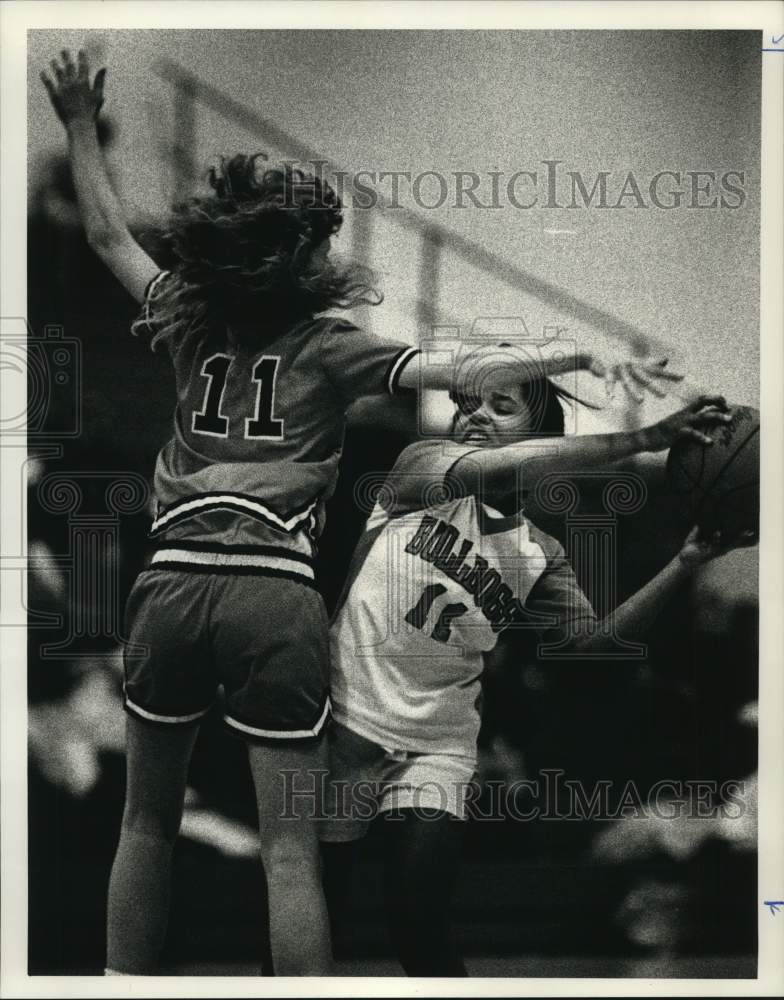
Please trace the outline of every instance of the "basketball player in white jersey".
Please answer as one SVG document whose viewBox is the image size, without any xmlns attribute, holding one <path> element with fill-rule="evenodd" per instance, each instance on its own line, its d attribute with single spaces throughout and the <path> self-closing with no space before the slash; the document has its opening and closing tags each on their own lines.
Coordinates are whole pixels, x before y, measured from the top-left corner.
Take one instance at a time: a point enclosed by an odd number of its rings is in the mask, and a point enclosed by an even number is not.
<svg viewBox="0 0 784 1000">
<path fill-rule="evenodd" d="M 558 542 L 537 529 L 519 509 L 520 483 L 544 472 L 588 470 L 641 452 L 666 450 L 678 437 L 689 437 L 709 446 L 708 427 L 731 419 L 723 396 L 706 396 L 655 425 L 636 431 L 565 439 L 560 389 L 546 379 L 488 390 L 478 398 L 462 400 L 454 417 L 452 441 L 423 441 L 409 446 L 401 455 L 386 482 L 360 540 L 331 633 L 333 726 L 330 735 L 333 800 L 322 829 L 328 894 L 337 908 L 349 873 L 350 853 L 344 845 L 363 836 L 376 814 L 394 821 L 383 823 L 387 917 L 399 960 L 408 975 L 465 976 L 450 927 L 450 898 L 458 869 L 464 801 L 475 769 L 482 657 L 509 628 L 532 628 L 543 641 L 567 639 L 571 649 L 598 651 L 607 639 Z M 675 558 L 656 577 L 614 612 L 615 633 L 625 637 L 642 633 L 671 594 L 696 567 L 727 549 L 721 537 L 702 540 L 694 529 Z M 752 544 L 751 536 L 732 543 Z"/>
</svg>

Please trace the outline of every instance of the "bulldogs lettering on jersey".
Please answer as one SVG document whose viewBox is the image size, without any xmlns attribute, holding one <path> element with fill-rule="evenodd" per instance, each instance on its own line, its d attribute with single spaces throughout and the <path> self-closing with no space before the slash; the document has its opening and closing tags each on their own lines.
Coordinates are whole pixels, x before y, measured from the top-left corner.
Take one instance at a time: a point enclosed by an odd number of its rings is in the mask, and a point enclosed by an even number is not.
<svg viewBox="0 0 784 1000">
<path fill-rule="evenodd" d="M 577 618 L 596 617 L 577 583 L 560 544 L 530 524 L 521 513 L 506 518 L 471 495 L 421 509 L 415 498 L 428 495 L 437 480 L 443 482 L 458 455 L 439 448 L 439 441 L 412 445 L 401 455 L 389 479 L 395 499 L 386 510 L 377 504 L 355 554 L 348 582 L 331 630 L 333 714 L 344 726 L 386 747 L 415 751 L 474 755 L 479 725 L 478 703 L 483 655 L 494 647 L 500 635 L 509 628 L 528 628 L 541 634 Z"/>
<path fill-rule="evenodd" d="M 406 553 L 418 556 L 440 570 L 465 590 L 488 621 L 493 632 L 497 634 L 514 622 L 522 619 L 524 613 L 522 603 L 514 594 L 510 586 L 503 582 L 500 572 L 491 566 L 488 561 L 475 551 L 475 541 L 461 537 L 459 530 L 452 524 L 431 515 L 425 515 L 415 535 L 405 548 Z"/>
</svg>

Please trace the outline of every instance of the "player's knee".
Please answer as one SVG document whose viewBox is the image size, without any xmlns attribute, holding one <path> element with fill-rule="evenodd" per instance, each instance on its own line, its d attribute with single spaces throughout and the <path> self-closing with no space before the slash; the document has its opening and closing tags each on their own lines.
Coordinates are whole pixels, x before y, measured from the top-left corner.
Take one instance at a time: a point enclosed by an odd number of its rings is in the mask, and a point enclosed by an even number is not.
<svg viewBox="0 0 784 1000">
<path fill-rule="evenodd" d="M 261 849 L 262 859 L 268 879 L 272 878 L 278 881 L 301 881 L 307 872 L 315 871 L 320 873 L 320 857 L 316 838 L 279 837 L 262 844 Z"/>
<path fill-rule="evenodd" d="M 123 815 L 122 826 L 123 832 L 134 837 L 140 837 L 152 842 L 172 847 L 178 835 L 181 823 L 181 811 L 153 809 L 148 806 L 140 806 L 127 804 Z"/>
</svg>

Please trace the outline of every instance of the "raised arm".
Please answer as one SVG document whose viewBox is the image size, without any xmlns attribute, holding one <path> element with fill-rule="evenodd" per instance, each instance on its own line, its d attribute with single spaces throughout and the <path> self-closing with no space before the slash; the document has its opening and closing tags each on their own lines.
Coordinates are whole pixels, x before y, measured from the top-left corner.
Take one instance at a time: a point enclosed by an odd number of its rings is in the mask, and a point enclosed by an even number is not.
<svg viewBox="0 0 784 1000">
<path fill-rule="evenodd" d="M 612 393 L 616 384 L 620 383 L 629 397 L 636 402 L 642 402 L 646 392 L 662 397 L 670 385 L 682 381 L 683 376 L 667 370 L 667 358 L 656 361 L 627 361 L 608 364 L 590 351 L 570 352 L 557 340 L 543 346 L 537 345 L 535 350 L 526 348 L 524 344 L 508 344 L 466 345 L 454 359 L 452 364 L 430 363 L 426 354 L 419 354 L 408 362 L 399 377 L 399 386 L 408 389 L 430 389 L 455 391 L 466 396 L 478 396 L 490 389 L 566 374 L 571 371 L 584 370 L 604 381 L 608 395 Z"/>
<path fill-rule="evenodd" d="M 619 461 L 640 453 L 664 451 L 680 438 L 690 438 L 710 447 L 713 440 L 702 430 L 716 424 L 730 422 L 731 414 L 723 395 L 700 397 L 685 408 L 646 428 L 607 434 L 549 438 L 540 440 L 534 438 L 498 447 L 475 450 L 459 460 L 452 469 L 452 474 L 457 476 L 473 491 L 486 490 L 492 494 L 507 493 L 520 485 L 520 470 L 524 479 L 534 479 L 546 473 L 587 471 Z"/>
<path fill-rule="evenodd" d="M 111 186 L 97 135 L 96 119 L 103 102 L 104 68 L 98 71 L 91 87 L 86 55 L 80 50 L 76 66 L 68 50 L 63 50 L 60 62 L 53 60 L 51 64 L 53 79 L 42 72 L 41 77 L 56 112 L 67 132 L 72 173 L 81 216 L 89 244 L 138 303 L 143 301 L 145 290 L 160 269 L 133 237 L 129 229 L 120 203 Z"/>
</svg>

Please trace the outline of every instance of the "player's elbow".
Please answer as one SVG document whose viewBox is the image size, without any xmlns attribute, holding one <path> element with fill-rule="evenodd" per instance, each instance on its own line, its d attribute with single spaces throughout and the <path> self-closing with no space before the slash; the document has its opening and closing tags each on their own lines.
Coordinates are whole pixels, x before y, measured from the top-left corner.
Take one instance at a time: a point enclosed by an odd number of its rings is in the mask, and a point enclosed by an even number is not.
<svg viewBox="0 0 784 1000">
<path fill-rule="evenodd" d="M 601 653 L 607 647 L 606 638 L 602 630 L 597 627 L 599 622 L 594 618 L 585 618 L 573 621 L 554 630 L 549 634 L 550 642 L 557 647 L 559 653 L 569 657 Z"/>
<path fill-rule="evenodd" d="M 574 636 L 570 636 L 565 642 L 562 648 L 564 653 L 574 656 L 580 656 L 598 653 L 602 652 L 602 643 L 596 636 L 584 635 L 578 635 Z"/>
<path fill-rule="evenodd" d="M 112 255 L 122 248 L 129 235 L 128 230 L 124 227 L 108 224 L 95 224 L 87 227 L 86 236 L 89 246 L 100 256 Z"/>
</svg>

